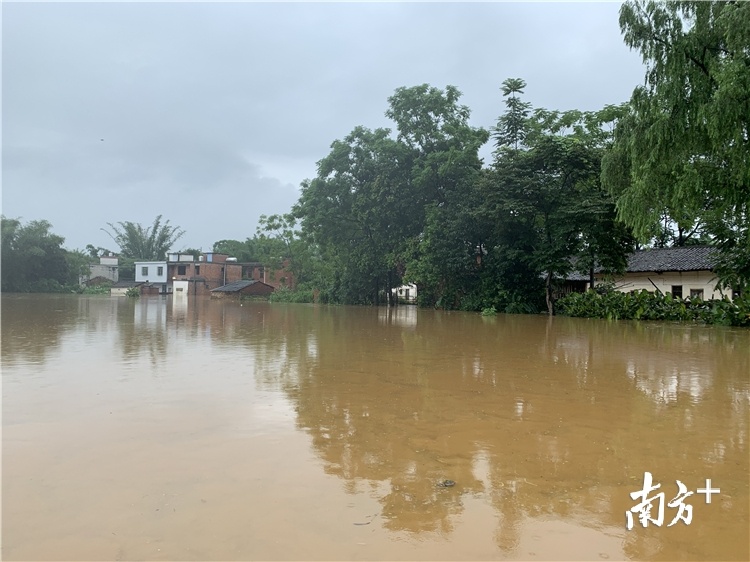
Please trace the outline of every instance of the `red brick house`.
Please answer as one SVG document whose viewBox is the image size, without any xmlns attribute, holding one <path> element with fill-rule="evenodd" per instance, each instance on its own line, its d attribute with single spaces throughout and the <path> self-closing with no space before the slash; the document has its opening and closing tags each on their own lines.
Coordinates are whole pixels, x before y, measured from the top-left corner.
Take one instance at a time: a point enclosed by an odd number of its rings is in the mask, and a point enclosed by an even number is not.
<svg viewBox="0 0 750 562">
<path fill-rule="evenodd" d="M 212 253 L 203 254 L 197 262 L 192 255 L 182 255 L 170 254 L 167 263 L 167 278 L 171 281 L 188 281 L 187 294 L 191 296 L 206 296 L 211 294 L 211 290 L 242 279 L 243 267 L 226 254 Z"/>
<path fill-rule="evenodd" d="M 293 273 L 288 269 L 289 265 L 289 260 L 284 260 L 281 268 L 274 268 L 265 266 L 259 262 L 250 262 L 242 263 L 242 279 L 253 279 L 267 284 L 271 286 L 275 289 L 282 287 L 286 287 L 290 289 L 294 289 L 296 285 L 296 280 Z"/>
</svg>

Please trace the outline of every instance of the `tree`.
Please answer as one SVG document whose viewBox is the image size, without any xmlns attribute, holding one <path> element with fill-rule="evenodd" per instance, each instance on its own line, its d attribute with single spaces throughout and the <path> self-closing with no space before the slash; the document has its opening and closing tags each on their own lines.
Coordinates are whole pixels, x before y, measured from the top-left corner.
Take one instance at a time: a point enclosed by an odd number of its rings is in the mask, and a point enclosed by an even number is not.
<svg viewBox="0 0 750 562">
<path fill-rule="evenodd" d="M 465 295 L 471 292 L 477 279 L 477 253 L 483 246 L 484 237 L 476 216 L 480 203 L 477 197 L 477 182 L 481 172 L 481 161 L 477 151 L 489 138 L 488 130 L 469 126 L 470 109 L 459 103 L 461 92 L 450 84 L 443 90 L 423 84 L 409 88 L 399 88 L 389 99 L 389 108 L 386 113 L 397 125 L 398 139 L 408 151 L 408 194 L 404 194 L 411 216 L 409 238 L 402 246 L 406 281 L 417 283 L 421 303 L 449 308 L 459 306 Z"/>
<path fill-rule="evenodd" d="M 666 213 L 681 231 L 690 232 L 700 222 L 715 240 L 720 252 L 720 275 L 724 284 L 746 285 L 750 280 L 750 3 L 717 1 L 651 2 L 632 0 L 624 3 L 620 12 L 620 25 L 626 45 L 640 51 L 647 68 L 645 84 L 634 89 L 627 112 L 617 121 L 614 144 L 605 156 L 602 169 L 602 183 L 616 198 L 618 215 L 643 242 L 661 231 L 660 223 Z"/>
<path fill-rule="evenodd" d="M 616 222 L 613 201 L 601 188 L 599 181 L 601 154 L 607 135 L 602 123 L 611 117 L 611 111 L 596 113 L 573 111 L 560 112 L 537 109 L 524 121 L 520 121 L 514 133 L 499 137 L 493 169 L 485 183 L 486 212 L 493 218 L 496 225 L 495 259 L 515 265 L 499 269 L 506 276 L 500 281 L 504 291 L 514 294 L 522 294 L 525 283 L 527 293 L 532 294 L 540 279 L 544 278 L 544 292 L 548 312 L 554 315 L 554 292 L 556 280 L 563 278 L 575 268 L 585 268 L 592 277 L 595 264 L 614 271 L 624 268 L 627 252 L 633 248 L 628 229 Z M 504 82 L 517 87 L 506 87 L 506 115 L 500 118 L 497 130 L 502 130 L 520 105 L 530 109 L 514 96 L 525 83 L 517 79 Z"/>
<path fill-rule="evenodd" d="M 235 257 L 241 262 L 255 262 L 260 260 L 254 239 L 248 238 L 244 242 L 237 240 L 219 240 L 213 244 L 213 251 Z"/>
<path fill-rule="evenodd" d="M 158 215 L 150 227 L 144 227 L 140 224 L 131 222 L 120 222 L 116 225 L 108 223 L 114 234 L 105 229 L 101 229 L 110 236 L 120 248 L 121 255 L 126 258 L 149 261 L 165 260 L 168 252 L 174 244 L 178 240 L 184 235 L 184 231 L 177 227 L 170 226 L 168 221 L 161 223 L 162 215 Z"/>
<path fill-rule="evenodd" d="M 518 95 L 523 93 L 527 83 L 519 78 L 509 78 L 504 81 L 501 90 L 506 98 L 506 112 L 499 118 L 496 126 L 493 130 L 493 135 L 497 148 L 511 147 L 517 150 L 523 144 L 527 131 L 527 125 L 531 104 L 523 101 Z"/>
<path fill-rule="evenodd" d="M 57 292 L 63 289 L 64 285 L 77 281 L 77 271 L 71 272 L 66 250 L 62 246 L 64 238 L 51 232 L 52 225 L 48 221 L 38 220 L 22 224 L 19 219 L 9 219 L 2 216 L 2 291 L 7 292 Z"/>
<path fill-rule="evenodd" d="M 395 258 L 402 243 L 413 233 L 414 215 L 419 216 L 420 211 L 410 198 L 409 165 L 409 150 L 402 144 L 391 138 L 389 129 L 370 130 L 361 126 L 356 128 L 343 140 L 337 140 L 331 146 L 331 153 L 318 163 L 318 176 L 311 181 L 303 182 L 301 198 L 293 210 L 294 217 L 302 220 L 302 234 L 308 243 L 319 249 L 322 259 L 329 263 L 327 286 L 325 290 L 333 300 L 352 303 L 378 303 L 381 290 L 389 294 L 397 279 Z M 267 222 L 266 226 L 273 230 L 275 225 Z"/>
</svg>

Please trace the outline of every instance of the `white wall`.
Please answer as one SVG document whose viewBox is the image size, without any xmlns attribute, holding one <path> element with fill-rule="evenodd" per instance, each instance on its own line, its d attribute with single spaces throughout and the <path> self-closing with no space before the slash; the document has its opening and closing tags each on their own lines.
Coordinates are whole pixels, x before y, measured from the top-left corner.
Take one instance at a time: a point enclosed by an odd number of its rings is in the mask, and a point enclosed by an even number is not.
<svg viewBox="0 0 750 562">
<path fill-rule="evenodd" d="M 177 298 L 187 297 L 189 289 L 189 282 L 186 280 L 174 280 L 172 283 L 172 292 L 174 297 Z"/>
<path fill-rule="evenodd" d="M 690 289 L 703 290 L 703 298 L 707 300 L 713 298 L 718 299 L 722 298 L 722 294 L 714 289 L 717 279 L 714 273 L 707 271 L 694 271 L 690 272 L 672 272 L 658 273 L 654 272 L 640 273 L 627 273 L 623 276 L 615 278 L 615 284 L 617 289 L 624 292 L 636 291 L 644 289 L 650 292 L 655 292 L 655 284 L 663 293 L 672 292 L 672 286 L 682 285 L 682 298 L 690 297 Z M 725 295 L 731 298 L 731 292 L 725 292 Z"/>
<path fill-rule="evenodd" d="M 148 281 L 154 283 L 167 283 L 167 270 L 166 261 L 154 261 L 152 262 L 135 262 L 135 282 L 143 282 Z M 147 268 L 147 273 L 143 274 L 143 268 Z M 161 267 L 161 275 L 159 275 L 158 267 Z"/>
</svg>

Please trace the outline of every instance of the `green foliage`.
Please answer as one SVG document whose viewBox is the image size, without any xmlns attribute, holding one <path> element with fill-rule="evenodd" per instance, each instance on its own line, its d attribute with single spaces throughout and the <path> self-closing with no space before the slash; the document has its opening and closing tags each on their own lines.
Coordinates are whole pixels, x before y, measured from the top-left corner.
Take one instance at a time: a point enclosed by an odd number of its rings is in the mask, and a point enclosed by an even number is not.
<svg viewBox="0 0 750 562">
<path fill-rule="evenodd" d="M 314 290 L 307 288 L 301 288 L 294 290 L 284 287 L 280 287 L 271 294 L 269 298 L 270 302 L 301 303 L 310 303 L 314 302 Z"/>
<path fill-rule="evenodd" d="M 560 313 L 569 316 L 599 318 L 614 320 L 626 319 L 643 320 L 683 321 L 734 326 L 750 327 L 750 298 L 740 296 L 733 301 L 726 299 L 704 301 L 700 299 L 684 299 L 673 298 L 671 294 L 653 293 L 644 290 L 625 293 L 607 288 L 600 288 L 594 292 L 590 290 L 585 293 L 572 293 L 564 297 L 558 302 Z"/>
<path fill-rule="evenodd" d="M 68 282 L 77 284 L 81 277 L 87 278 L 90 272 L 89 264 L 91 263 L 92 259 L 87 253 L 79 250 L 75 250 L 71 251 L 66 251 L 65 255 L 69 271 Z"/>
<path fill-rule="evenodd" d="M 115 224 L 107 223 L 113 233 L 103 229 L 115 242 L 120 248 L 120 252 L 123 257 L 148 261 L 165 260 L 168 252 L 176 241 L 184 235 L 184 231 L 177 227 L 170 226 L 168 220 L 162 224 L 162 215 L 158 215 L 150 227 L 144 227 L 140 224 L 128 221 Z"/>
<path fill-rule="evenodd" d="M 481 315 L 484 316 L 494 316 L 498 313 L 494 306 L 490 306 L 492 307 L 486 307 L 481 310 Z"/>
<path fill-rule="evenodd" d="M 138 287 L 131 287 L 126 290 L 125 295 L 130 298 L 139 298 L 141 294 L 140 292 L 140 288 Z"/>
<path fill-rule="evenodd" d="M 79 290 L 80 294 L 93 295 L 97 295 L 110 294 L 111 288 L 111 284 L 103 284 L 97 285 L 83 287 Z"/>
<path fill-rule="evenodd" d="M 389 129 L 369 129 L 357 126 L 343 141 L 334 141 L 329 155 L 319 162 L 317 178 L 303 184 L 302 195 L 293 213 L 302 220 L 302 237 L 317 250 L 317 256 L 326 263 L 326 269 L 318 269 L 322 293 L 337 302 L 376 304 L 407 276 L 424 286 L 424 296 L 435 295 L 434 300 L 441 300 L 440 287 L 451 275 L 450 268 L 435 269 L 430 240 L 420 240 L 428 228 L 438 228 L 445 217 L 453 216 L 449 208 L 462 190 L 471 188 L 467 179 L 479 170 L 478 148 L 488 139 L 486 131 L 471 128 L 468 124 L 468 109 L 457 104 L 460 93 L 450 86 L 444 91 L 424 85 L 398 89 L 390 99 L 387 114 L 397 125 L 398 139 L 391 138 Z M 429 263 L 420 261 L 427 255 Z"/>
<path fill-rule="evenodd" d="M 87 244 L 85 248 L 86 253 L 90 258 L 95 260 L 103 256 L 110 255 L 108 254 L 114 253 L 109 250 L 105 248 L 101 247 L 96 247 L 91 244 Z"/>
<path fill-rule="evenodd" d="M 237 240 L 220 240 L 214 243 L 213 248 L 213 252 L 225 254 L 237 258 L 239 262 L 260 262 L 259 254 L 254 240 L 248 237 L 244 242 Z"/>
<path fill-rule="evenodd" d="M 19 219 L 9 219 L 2 216 L 2 292 L 67 292 L 77 284 L 80 271 L 79 254 L 67 252 L 62 246 L 64 238 L 51 232 L 52 225 L 46 221 L 31 221 L 23 225 Z"/>
<path fill-rule="evenodd" d="M 620 25 L 627 45 L 640 51 L 647 68 L 645 84 L 635 89 L 625 113 L 617 120 L 614 143 L 603 160 L 602 183 L 616 198 L 619 215 L 644 242 L 662 234 L 662 218 L 667 216 L 680 233 L 701 229 L 714 238 L 722 255 L 718 272 L 723 285 L 748 286 L 750 277 L 750 94 L 750 3 L 717 1 L 650 2 L 631 0 L 623 4 L 620 14 Z"/>
<path fill-rule="evenodd" d="M 628 252 L 632 250 L 633 241 L 627 228 L 616 221 L 613 199 L 601 188 L 599 181 L 601 153 L 608 140 L 602 126 L 615 112 L 610 108 L 601 113 L 561 112 L 536 109 L 531 117 L 521 121 L 513 113 L 520 102 L 515 97 L 526 83 L 518 79 L 505 82 L 504 93 L 514 96 L 507 101 L 508 111 L 499 121 L 497 129 L 507 133 L 496 137 L 498 142 L 493 169 L 486 175 L 483 184 L 483 211 L 494 226 L 493 260 L 514 265 L 497 267 L 503 289 L 517 294 L 535 289 L 535 279 L 543 278 L 548 313 L 554 313 L 554 279 L 565 277 L 573 268 L 572 257 L 577 257 L 580 268 L 604 267 L 611 272 L 624 269 Z M 511 121 L 518 122 L 512 131 L 508 128 Z M 530 106 L 524 104 L 522 111 L 528 113 Z"/>
<path fill-rule="evenodd" d="M 501 150 L 505 147 L 511 147 L 516 150 L 523 144 L 528 131 L 527 124 L 531 107 L 530 103 L 522 101 L 518 95 L 523 93 L 527 83 L 519 78 L 509 78 L 504 81 L 501 89 L 506 99 L 505 103 L 507 109 L 505 114 L 498 118 L 497 124 L 493 131 L 496 147 Z"/>
</svg>

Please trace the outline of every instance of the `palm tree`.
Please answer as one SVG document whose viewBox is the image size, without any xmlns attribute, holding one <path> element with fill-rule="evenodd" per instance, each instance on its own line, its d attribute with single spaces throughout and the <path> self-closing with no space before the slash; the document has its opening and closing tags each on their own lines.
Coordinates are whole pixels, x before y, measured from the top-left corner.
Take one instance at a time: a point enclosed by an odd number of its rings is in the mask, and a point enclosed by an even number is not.
<svg viewBox="0 0 750 562">
<path fill-rule="evenodd" d="M 128 221 L 115 224 L 107 223 L 114 233 L 102 228 L 118 245 L 122 256 L 129 258 L 151 261 L 164 260 L 172 245 L 184 235 L 185 231 L 177 227 L 170 226 L 168 220 L 161 224 L 162 215 L 158 215 L 151 226 L 144 228 L 141 224 Z"/>
</svg>

